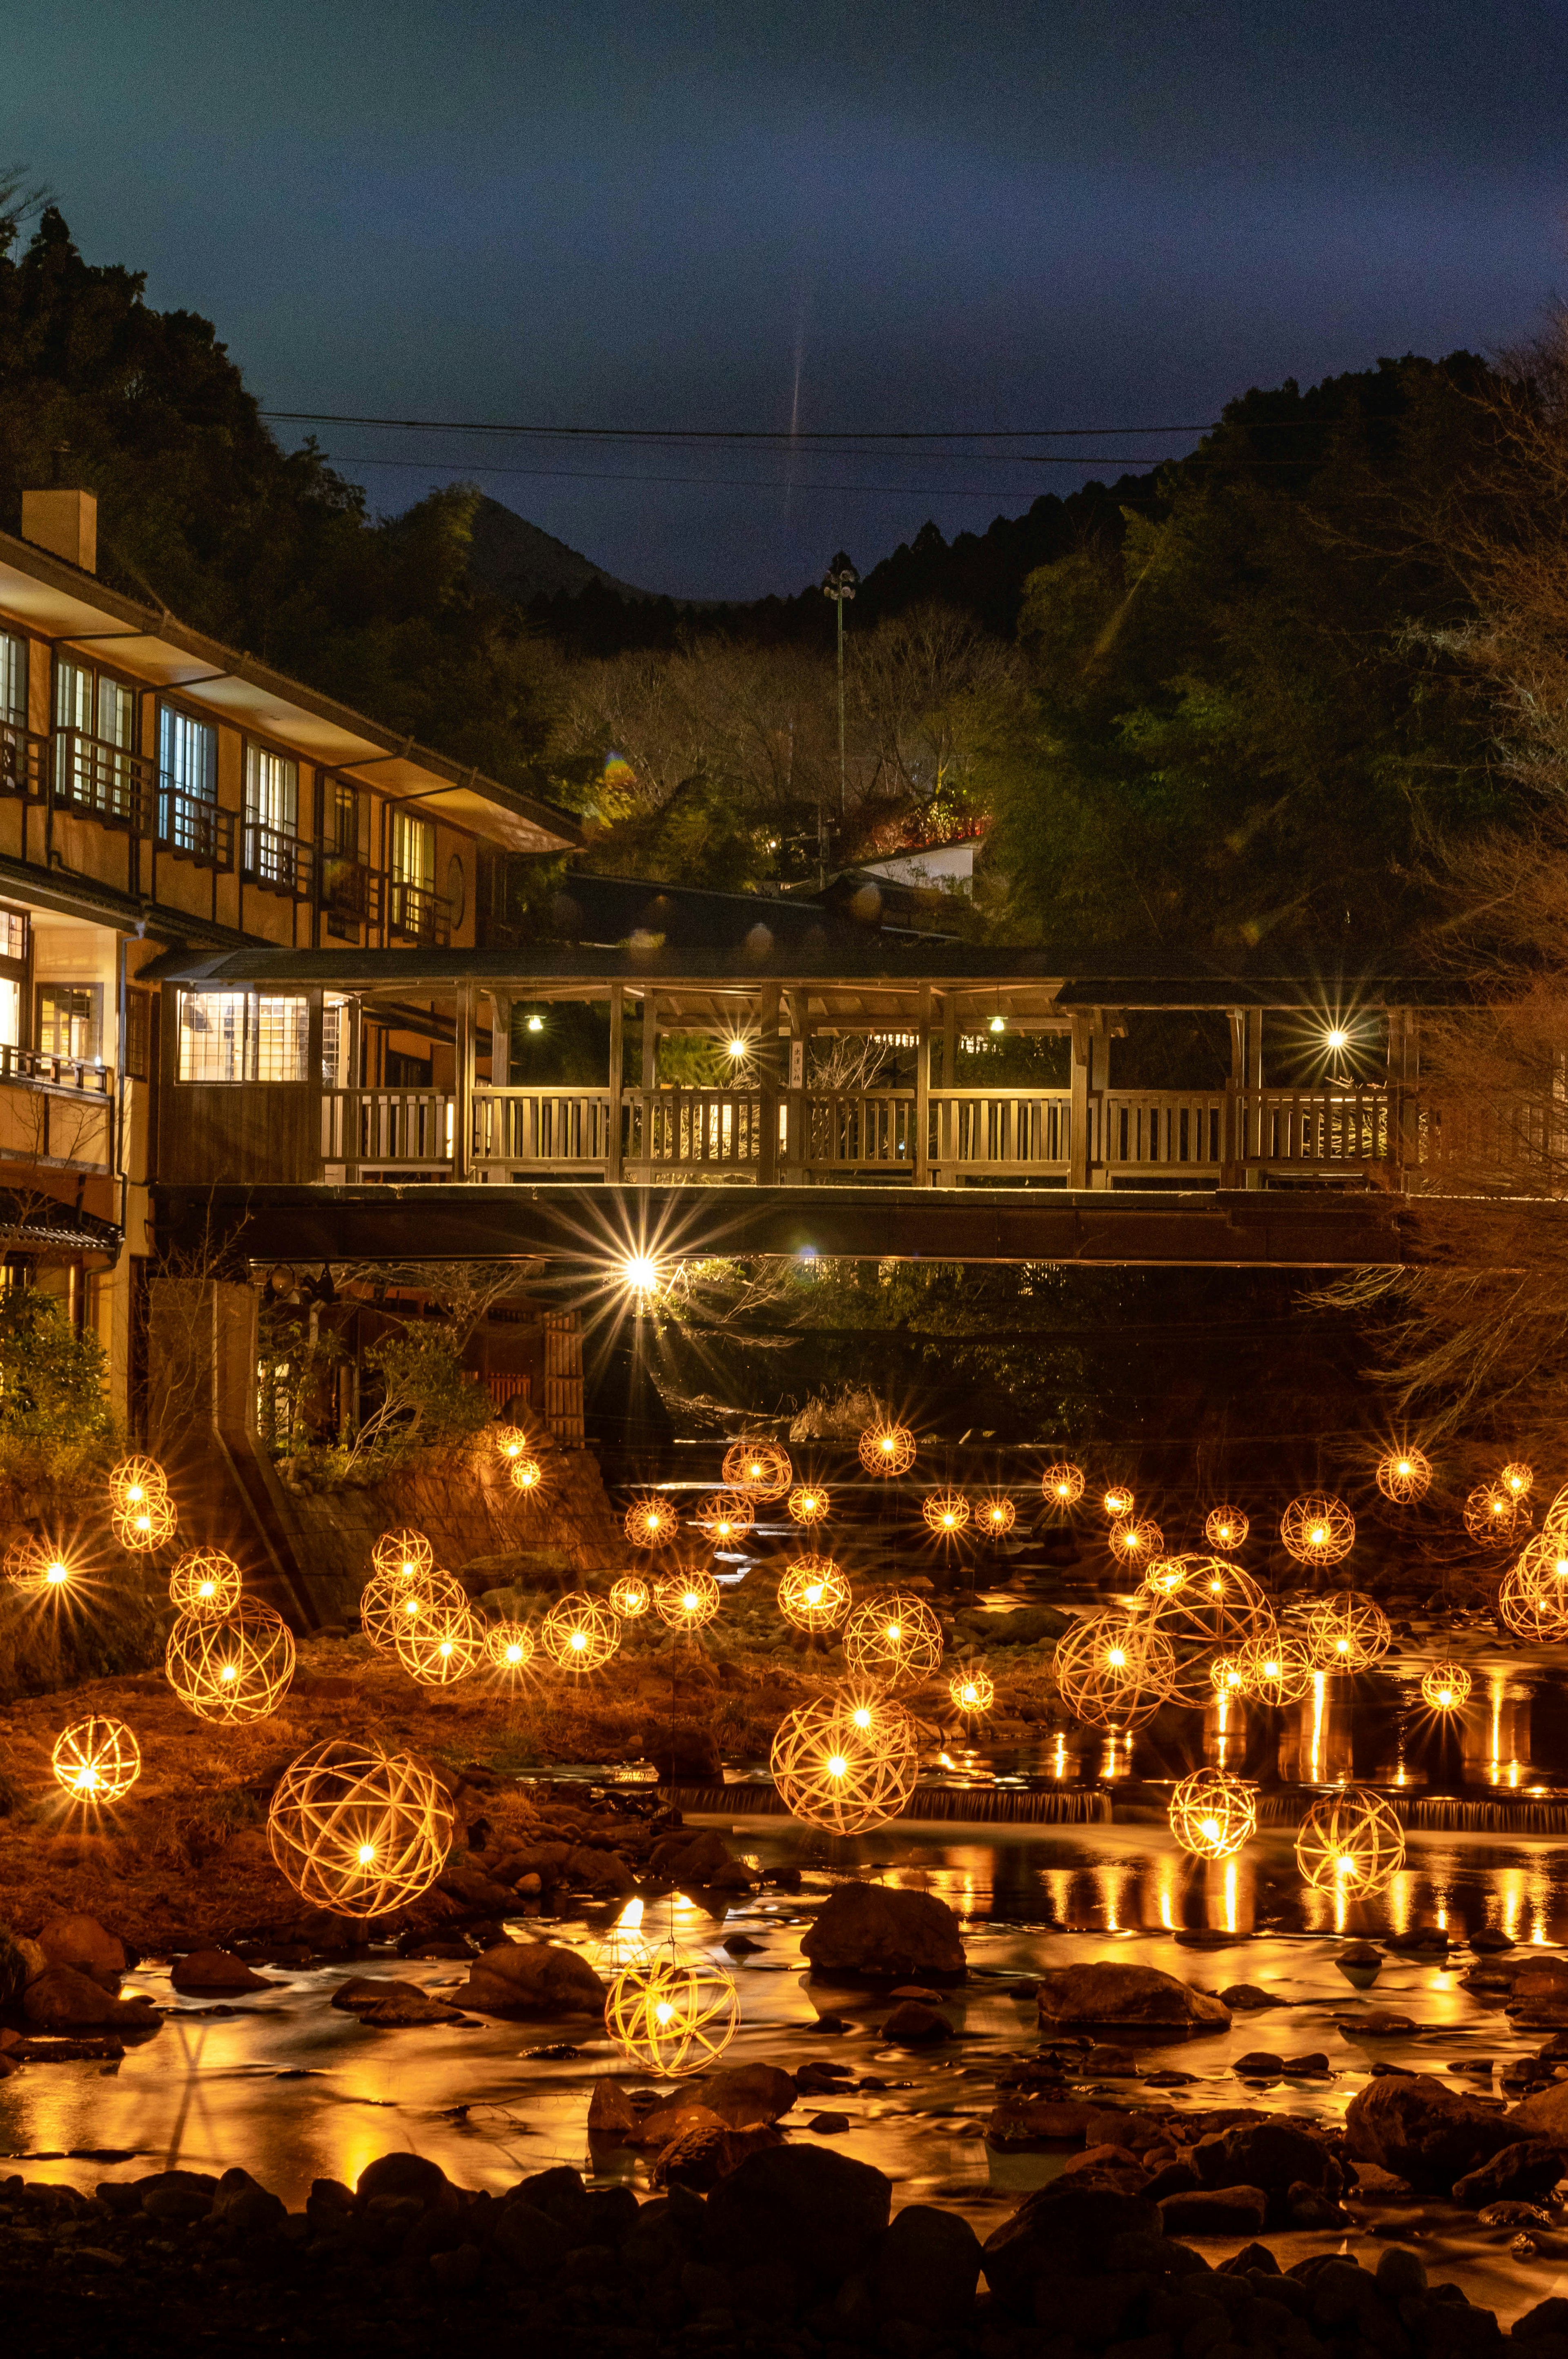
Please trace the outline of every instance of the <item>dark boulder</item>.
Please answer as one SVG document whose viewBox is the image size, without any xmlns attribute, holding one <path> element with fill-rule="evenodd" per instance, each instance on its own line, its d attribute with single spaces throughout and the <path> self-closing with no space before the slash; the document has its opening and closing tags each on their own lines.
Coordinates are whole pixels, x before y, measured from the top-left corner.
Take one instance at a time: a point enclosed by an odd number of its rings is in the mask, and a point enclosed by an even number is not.
<svg viewBox="0 0 1568 2359">
<path fill-rule="evenodd" d="M 23 1996 L 23 2011 L 28 2022 L 42 2031 L 67 2031 L 90 2028 L 151 2031 L 159 2027 L 162 2019 L 146 1997 L 119 1999 L 89 1975 L 68 1965 L 49 1965 L 27 1984 Z"/>
<path fill-rule="evenodd" d="M 800 1944 L 815 1976 L 824 1979 L 867 1976 L 900 1983 L 925 1979 L 947 1985 L 964 1980 L 967 1967 L 958 1920 L 948 1906 L 933 1894 L 849 1881 L 835 1887 Z"/>
<path fill-rule="evenodd" d="M 1200 2235 L 1252 2236 L 1265 2226 L 1269 2205 L 1268 2191 L 1259 2187 L 1239 2184 L 1223 2187 L 1206 2187 L 1192 2191 L 1169 2195 L 1159 2205 L 1164 2233 L 1173 2238 Z"/>
<path fill-rule="evenodd" d="M 44 1926 L 38 1938 L 38 1945 L 49 1965 L 72 1968 L 114 1991 L 126 1968 L 126 1954 L 123 1943 L 88 1913 L 72 1913 L 57 1917 Z"/>
<path fill-rule="evenodd" d="M 1475 2100 L 1451 2091 L 1431 2075 L 1398 2072 L 1376 2077 L 1351 2100 L 1346 2117 L 1346 2150 L 1354 2160 L 1376 2163 L 1421 2190 L 1444 2192 L 1460 2178 L 1519 2138 L 1516 2124 Z"/>
<path fill-rule="evenodd" d="M 219 1949 L 201 1949 L 176 1961 L 169 1977 L 175 1992 L 187 1995 L 230 1995 L 245 1991 L 276 1987 L 232 1953 Z"/>
<path fill-rule="evenodd" d="M 799 2093 L 795 2076 L 777 2066 L 759 2062 L 716 2070 L 689 2084 L 697 2101 L 733 2128 L 752 2123 L 776 2121 L 794 2106 Z"/>
<path fill-rule="evenodd" d="M 716 2265 L 736 2269 L 764 2266 L 788 2267 L 807 2282 L 833 2286 L 863 2263 L 890 2222 L 892 2184 L 884 2173 L 827 2147 L 780 2146 L 752 2154 L 715 2187 L 707 2202 L 704 2235 L 708 2256 Z"/>
<path fill-rule="evenodd" d="M 1283 2193 L 1293 2182 L 1303 2181 L 1316 2190 L 1328 2186 L 1337 2194 L 1341 2180 L 1339 2169 L 1327 2146 L 1303 2126 L 1287 2120 L 1264 2117 L 1247 2123 L 1238 2123 L 1198 2142 L 1187 2155 L 1206 2187 L 1259 2186 Z"/>
<path fill-rule="evenodd" d="M 1222 2001 L 1157 1969 L 1103 1958 L 1049 1971 L 1040 1978 L 1038 1995 L 1041 2016 L 1054 2023 L 1111 2024 L 1212 2030 L 1228 2028 L 1231 2015 Z"/>
<path fill-rule="evenodd" d="M 483 2014 L 503 2017 L 602 2016 L 608 1988 L 579 1953 L 563 1946 L 541 1941 L 503 1942 L 485 1951 L 472 1964 L 468 1982 L 454 1995 L 458 2004 Z"/>
<path fill-rule="evenodd" d="M 1145 2197 L 1077 2175 L 1055 2180 L 1031 2194 L 985 2241 L 981 2262 L 989 2288 L 1005 2307 L 1026 2321 L 1035 2318 L 1035 2288 L 1040 2284 L 1048 2297 L 1051 2281 L 1068 2272 L 1095 2276 L 1107 2266 L 1108 2250 L 1127 2235 L 1158 2237 L 1162 2232 L 1160 2208 Z"/>
<path fill-rule="evenodd" d="M 918 2204 L 906 2206 L 898 2212 L 881 2242 L 869 2273 L 873 2298 L 881 2318 L 901 2320 L 928 2331 L 947 2332 L 962 2324 L 972 2310 L 981 2262 L 981 2244 L 968 2222 L 953 2212 Z"/>
<path fill-rule="evenodd" d="M 1477 2211 L 1500 2201 L 1529 2199 L 1546 2194 L 1564 2174 L 1564 2158 L 1558 2145 L 1544 2139 L 1531 2139 L 1503 2147 L 1489 2159 L 1454 2182 L 1452 2190 L 1453 2201 L 1465 2208 Z"/>
<path fill-rule="evenodd" d="M 906 2047 L 924 2046 L 946 2040 L 952 2037 L 951 2027 L 946 2019 L 935 2007 L 915 2001 L 906 2001 L 894 2008 L 881 2027 L 881 2037 L 891 2044 Z"/>
<path fill-rule="evenodd" d="M 410 2200 L 426 2208 L 449 2208 L 457 2202 L 457 2191 L 438 2163 L 411 2152 L 394 2151 L 374 2159 L 360 2173 L 355 2191 L 362 2203 L 377 2199 Z"/>
</svg>

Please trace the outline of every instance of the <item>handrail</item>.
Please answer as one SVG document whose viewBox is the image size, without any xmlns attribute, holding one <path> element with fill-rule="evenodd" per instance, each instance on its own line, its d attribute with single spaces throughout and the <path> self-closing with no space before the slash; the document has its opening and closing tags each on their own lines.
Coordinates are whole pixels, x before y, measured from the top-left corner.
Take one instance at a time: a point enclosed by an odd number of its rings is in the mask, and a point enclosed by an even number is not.
<svg viewBox="0 0 1568 2359">
<path fill-rule="evenodd" d="M 115 1069 L 99 1062 L 47 1054 L 0 1042 L 0 1081 L 58 1091 L 67 1094 L 97 1096 L 112 1100 L 114 1094 Z"/>
<path fill-rule="evenodd" d="M 141 834 L 146 829 L 148 800 L 155 778 L 155 766 L 147 757 L 67 727 L 54 732 L 51 795 L 55 805 Z"/>
<path fill-rule="evenodd" d="M 308 899 L 312 896 L 316 856 L 315 846 L 295 835 L 247 819 L 242 828 L 242 880 L 263 889 L 297 899 Z"/>
<path fill-rule="evenodd" d="M 159 774 L 157 834 L 157 844 L 174 856 L 226 873 L 233 867 L 234 814 L 220 805 L 169 784 L 167 772 Z"/>
<path fill-rule="evenodd" d="M 49 740 L 15 723 L 0 721 L 0 795 L 38 802 L 44 799 L 47 788 Z"/>
<path fill-rule="evenodd" d="M 384 881 L 384 900 L 388 933 L 420 947 L 448 947 L 450 930 L 450 906 L 446 898 L 430 888 L 389 876 Z"/>
</svg>

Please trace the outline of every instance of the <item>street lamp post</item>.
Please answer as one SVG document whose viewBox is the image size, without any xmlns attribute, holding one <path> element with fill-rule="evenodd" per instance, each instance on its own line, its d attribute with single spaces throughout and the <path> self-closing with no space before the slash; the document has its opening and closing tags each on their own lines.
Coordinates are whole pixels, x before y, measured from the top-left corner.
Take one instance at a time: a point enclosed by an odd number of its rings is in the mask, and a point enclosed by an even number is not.
<svg viewBox="0 0 1568 2359">
<path fill-rule="evenodd" d="M 847 789 L 844 668 L 844 604 L 854 598 L 860 578 L 849 555 L 840 549 L 832 560 L 821 584 L 824 594 L 836 603 L 837 614 L 838 719 L 840 780 L 840 822 L 847 817 Z"/>
</svg>

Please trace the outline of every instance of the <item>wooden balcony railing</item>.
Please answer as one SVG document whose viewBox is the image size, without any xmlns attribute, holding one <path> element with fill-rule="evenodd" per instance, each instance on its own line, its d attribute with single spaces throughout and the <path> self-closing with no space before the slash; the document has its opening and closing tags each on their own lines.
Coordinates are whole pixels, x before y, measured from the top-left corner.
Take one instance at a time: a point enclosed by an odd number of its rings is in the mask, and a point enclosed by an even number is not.
<svg viewBox="0 0 1568 2359">
<path fill-rule="evenodd" d="M 146 757 L 70 729 L 60 729 L 54 734 L 51 795 L 55 806 L 135 833 L 145 833 L 156 777 L 156 766 Z"/>
<path fill-rule="evenodd" d="M 235 814 L 214 802 L 170 785 L 161 778 L 157 795 L 157 840 L 159 847 L 180 858 L 225 873 L 233 867 Z"/>
<path fill-rule="evenodd" d="M 105 1172 L 113 1170 L 117 1082 L 114 1069 L 101 1064 L 40 1053 L 0 1043 L 0 1168 L 5 1184 L 15 1187 L 15 1166 L 19 1162 Z"/>
<path fill-rule="evenodd" d="M 11 722 L 0 722 L 0 795 L 35 802 L 44 799 L 49 774 L 49 741 Z"/>
<path fill-rule="evenodd" d="M 253 821 L 246 821 L 242 829 L 242 879 L 245 883 L 295 900 L 309 900 L 314 891 L 316 848 L 297 837 Z"/>
<path fill-rule="evenodd" d="M 418 947 L 446 948 L 449 942 L 450 908 L 445 897 L 422 886 L 390 877 L 384 886 L 388 939 Z"/>
</svg>

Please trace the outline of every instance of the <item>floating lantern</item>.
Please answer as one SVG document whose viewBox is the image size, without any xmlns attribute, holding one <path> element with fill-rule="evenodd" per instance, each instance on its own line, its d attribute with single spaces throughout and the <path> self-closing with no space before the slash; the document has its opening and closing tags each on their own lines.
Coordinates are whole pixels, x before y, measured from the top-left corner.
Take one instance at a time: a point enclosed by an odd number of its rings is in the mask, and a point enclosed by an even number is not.
<svg viewBox="0 0 1568 2359">
<path fill-rule="evenodd" d="M 1242 1655 L 1216 1655 L 1208 1666 L 1210 1685 L 1216 1696 L 1226 1699 L 1244 1699 L 1249 1692 L 1246 1666 Z"/>
<path fill-rule="evenodd" d="M 945 1538 L 954 1538 L 968 1525 L 971 1516 L 970 1504 L 961 1492 L 951 1489 L 943 1489 L 927 1494 L 922 1505 L 923 1518 L 933 1534 Z"/>
<path fill-rule="evenodd" d="M 169 1600 L 182 1612 L 227 1614 L 238 1602 L 242 1593 L 242 1571 L 232 1558 L 218 1549 L 200 1549 L 189 1552 L 177 1561 L 170 1575 Z"/>
<path fill-rule="evenodd" d="M 1249 1531 L 1249 1520 L 1244 1512 L 1227 1503 L 1212 1507 L 1206 1518 L 1205 1536 L 1209 1545 L 1225 1552 L 1233 1552 L 1244 1545 Z"/>
<path fill-rule="evenodd" d="M 492 1436 L 493 1444 L 499 1457 L 510 1466 L 529 1457 L 530 1453 L 528 1435 L 524 1430 L 514 1425 L 507 1424 L 495 1427 Z"/>
<path fill-rule="evenodd" d="M 389 1579 L 408 1580 L 431 1571 L 434 1562 L 432 1544 L 423 1533 L 410 1527 L 400 1527 L 383 1533 L 373 1549 L 372 1560 L 374 1572 Z"/>
<path fill-rule="evenodd" d="M 1523 1498 L 1529 1495 L 1533 1486 L 1533 1470 L 1526 1462 L 1509 1462 L 1500 1470 L 1497 1486 L 1517 1498 Z"/>
<path fill-rule="evenodd" d="M 1414 1504 L 1425 1495 L 1433 1482 L 1433 1467 L 1424 1453 L 1412 1448 L 1387 1453 L 1378 1462 L 1374 1475 L 1379 1488 L 1387 1498 L 1398 1506 Z"/>
<path fill-rule="evenodd" d="M 806 1484 L 791 1489 L 786 1501 L 786 1509 L 792 1520 L 800 1526 L 810 1527 L 827 1518 L 830 1510 L 830 1495 L 822 1485 Z"/>
<path fill-rule="evenodd" d="M 1276 1709 L 1303 1698 L 1312 1686 L 1315 1663 L 1305 1641 L 1294 1632 L 1267 1628 L 1241 1647 L 1237 1658 L 1245 1694 Z"/>
<path fill-rule="evenodd" d="M 1129 1516 L 1113 1523 L 1108 1537 L 1108 1547 L 1118 1561 L 1127 1566 L 1141 1568 L 1157 1562 L 1163 1549 L 1164 1538 L 1161 1527 L 1151 1518 L 1134 1519 Z"/>
<path fill-rule="evenodd" d="M 1554 1497 L 1542 1520 L 1542 1533 L 1568 1534 L 1568 1487 L 1564 1487 Z"/>
<path fill-rule="evenodd" d="M 994 1681 L 982 1670 L 968 1669 L 956 1672 L 949 1681 L 948 1691 L 955 1708 L 966 1717 L 982 1714 L 991 1710 L 995 1696 Z"/>
<path fill-rule="evenodd" d="M 1102 1495 L 1101 1506 L 1104 1513 L 1113 1523 L 1131 1518 L 1135 1503 L 1134 1494 L 1129 1485 L 1116 1484 L 1108 1487 Z"/>
<path fill-rule="evenodd" d="M 528 1625 L 510 1620 L 500 1620 L 484 1626 L 484 1651 L 490 1665 L 505 1674 L 515 1675 L 527 1666 L 535 1652 L 535 1639 Z"/>
<path fill-rule="evenodd" d="M 671 1628 L 691 1632 L 706 1626 L 718 1614 L 723 1595 L 718 1580 L 705 1570 L 689 1570 L 672 1575 L 654 1585 L 654 1605 L 661 1619 Z"/>
<path fill-rule="evenodd" d="M 484 1630 L 464 1597 L 461 1603 L 439 1603 L 396 1626 L 395 1647 L 400 1665 L 413 1680 L 424 1686 L 448 1686 L 470 1675 L 478 1666 L 485 1651 Z"/>
<path fill-rule="evenodd" d="M 1349 1786 L 1313 1805 L 1302 1821 L 1294 1849 L 1298 1869 L 1308 1886 L 1347 1897 L 1368 1897 L 1385 1888 L 1404 1864 L 1405 1834 L 1390 1803 L 1367 1788 Z"/>
<path fill-rule="evenodd" d="M 859 1438 L 859 1453 L 861 1463 L 868 1472 L 880 1476 L 892 1477 L 903 1475 L 914 1462 L 917 1451 L 915 1436 L 908 1428 L 893 1420 L 881 1420 L 865 1429 Z"/>
<path fill-rule="evenodd" d="M 1479 1486 L 1467 1495 L 1462 1513 L 1465 1533 L 1484 1546 L 1500 1548 L 1511 1546 L 1530 1527 L 1531 1514 L 1524 1499 L 1499 1484 Z"/>
<path fill-rule="evenodd" d="M 1011 1532 L 1016 1525 L 1017 1510 L 1012 1499 L 1000 1493 L 993 1493 L 986 1495 L 979 1504 L 975 1518 L 977 1529 L 989 1538 L 1000 1539 Z"/>
<path fill-rule="evenodd" d="M 1196 1857 L 1217 1860 L 1233 1856 L 1257 1831 L 1258 1812 L 1257 1787 L 1221 1770 L 1202 1768 L 1178 1782 L 1172 1795 L 1168 1815 L 1173 1836 L 1181 1849 Z"/>
<path fill-rule="evenodd" d="M 787 1452 L 775 1441 L 751 1436 L 732 1445 L 723 1459 L 721 1472 L 725 1486 L 745 1493 L 753 1501 L 768 1502 L 783 1497 L 790 1486 L 793 1470 Z"/>
<path fill-rule="evenodd" d="M 726 1547 L 744 1539 L 754 1528 L 755 1517 L 752 1504 L 746 1495 L 732 1491 L 721 1491 L 708 1495 L 698 1503 L 694 1520 L 706 1538 L 716 1547 Z"/>
<path fill-rule="evenodd" d="M 851 1596 L 849 1582 L 832 1559 L 813 1553 L 790 1561 L 780 1580 L 777 1593 L 778 1609 L 787 1621 L 810 1633 L 836 1628 L 849 1610 Z"/>
<path fill-rule="evenodd" d="M 845 1657 L 853 1670 L 864 1677 L 894 1684 L 928 1676 L 938 1665 L 943 1652 L 942 1628 L 936 1614 L 916 1596 L 889 1592 L 857 1607 L 846 1625 L 843 1642 Z"/>
<path fill-rule="evenodd" d="M 1448 1712 L 1461 1710 L 1469 1697 L 1473 1684 L 1471 1672 L 1463 1665 L 1449 1662 L 1434 1665 L 1426 1671 L 1422 1680 L 1422 1693 L 1424 1701 L 1434 1712 Z"/>
<path fill-rule="evenodd" d="M 1392 1640 L 1392 1628 L 1386 1614 L 1374 1600 L 1359 1593 L 1349 1591 L 1330 1594 L 1314 1604 L 1305 1618 L 1304 1641 L 1315 1669 L 1357 1671 L 1370 1667 L 1386 1654 Z"/>
<path fill-rule="evenodd" d="M 656 1549 L 673 1543 L 678 1536 L 679 1519 L 675 1504 L 661 1496 L 646 1495 L 633 1501 L 626 1511 L 623 1520 L 623 1530 L 627 1538 L 635 1546 L 647 1549 Z"/>
<path fill-rule="evenodd" d="M 543 1486 L 543 1471 L 539 1462 L 531 1456 L 523 1455 L 511 1462 L 509 1467 L 509 1480 L 513 1487 L 521 1495 L 526 1497 L 537 1493 Z"/>
<path fill-rule="evenodd" d="M 138 1504 L 113 1513 L 111 1520 L 116 1540 L 121 1547 L 131 1552 L 148 1552 L 172 1539 L 178 1524 L 177 1507 L 167 1493 L 148 1495 Z"/>
<path fill-rule="evenodd" d="M 1260 1585 L 1240 1567 L 1209 1557 L 1185 1555 L 1155 1562 L 1142 1583 L 1153 1601 L 1153 1613 L 1159 1625 L 1173 1640 L 1237 1651 L 1271 1617 L 1268 1599 Z"/>
<path fill-rule="evenodd" d="M 142 1764 L 138 1742 L 127 1724 L 113 1717 L 92 1715 L 67 1727 L 56 1741 L 51 1756 L 51 1771 L 58 1784 L 70 1798 L 109 1804 L 122 1798 L 138 1779 Z"/>
<path fill-rule="evenodd" d="M 732 1979 L 709 1960 L 685 1956 L 672 1945 L 625 1967 L 616 1977 L 607 1996 L 604 2020 L 609 2034 L 627 2057 L 659 2078 L 674 2078 L 706 2070 L 727 2049 L 740 2020 L 740 2003 Z"/>
<path fill-rule="evenodd" d="M 1176 1672 L 1174 1650 L 1169 1639 L 1148 1617 L 1137 1618 L 1111 1610 L 1080 1617 L 1057 1643 L 1053 1665 L 1063 1701 L 1075 1717 L 1087 1724 L 1132 1729 L 1152 1719 L 1171 1693 Z"/>
<path fill-rule="evenodd" d="M 585 1593 L 568 1593 L 545 1615 L 539 1636 L 545 1651 L 558 1669 L 578 1676 L 601 1668 L 612 1658 L 620 1645 L 620 1626 L 615 1615 L 598 1601 Z"/>
<path fill-rule="evenodd" d="M 274 1862 L 307 1903 L 339 1915 L 369 1919 L 406 1906 L 428 1889 L 443 1868 L 452 1847 L 456 1821 L 450 1793 L 430 1768 L 410 1754 L 389 1754 L 374 1745 L 331 1738 L 309 1749 L 287 1767 L 274 1792 L 268 1813 L 268 1843 Z"/>
<path fill-rule="evenodd" d="M 446 1571 L 431 1570 L 415 1579 L 374 1573 L 361 1595 L 361 1620 L 362 1632 L 378 1649 L 395 1652 L 399 1634 L 440 1607 L 455 1610 L 467 1604 L 467 1594 L 460 1583 Z"/>
<path fill-rule="evenodd" d="M 1528 1542 L 1498 1589 L 1498 1614 L 1507 1627 L 1517 1636 L 1538 1642 L 1552 1642 L 1568 1636 L 1568 1532 L 1548 1529 Z"/>
<path fill-rule="evenodd" d="M 60 1593 L 77 1580 L 77 1569 L 69 1557 L 51 1540 L 29 1537 L 7 1548 L 3 1560 L 4 1576 L 10 1584 L 39 1597 Z"/>
<path fill-rule="evenodd" d="M 607 1595 L 611 1612 L 619 1618 L 628 1620 L 637 1618 L 648 1611 L 652 1603 L 652 1589 L 648 1582 L 641 1575 L 633 1573 L 618 1577 Z"/>
<path fill-rule="evenodd" d="M 166 1647 L 165 1668 L 170 1685 L 189 1709 L 203 1719 L 232 1723 L 250 1723 L 270 1715 L 283 1700 L 294 1675 L 296 1654 L 291 1632 L 275 1610 L 261 1601 L 243 1598 L 228 1614 L 185 1614 L 174 1624 Z"/>
<path fill-rule="evenodd" d="M 1341 1500 L 1325 1494 L 1307 1494 L 1292 1500 L 1281 1520 L 1280 1538 L 1288 1554 L 1311 1568 L 1323 1568 L 1339 1562 L 1349 1553 L 1355 1539 L 1355 1518 L 1349 1507 Z"/>
<path fill-rule="evenodd" d="M 788 1713 L 776 1733 L 771 1753 L 771 1774 L 787 1809 L 795 1818 L 838 1835 L 860 1833 L 900 1815 L 914 1794 L 919 1744 L 914 1722 L 897 1703 L 874 1690 L 850 1687 L 816 1699 Z"/>
<path fill-rule="evenodd" d="M 1086 1478 L 1081 1469 L 1070 1462 L 1056 1462 L 1047 1466 L 1042 1476 L 1042 1493 L 1048 1505 L 1058 1512 L 1068 1511 L 1082 1499 L 1086 1486 Z"/>
<path fill-rule="evenodd" d="M 159 1462 L 148 1456 L 134 1455 L 118 1462 L 111 1470 L 107 1480 L 111 1510 L 115 1513 L 134 1511 L 151 1500 L 167 1495 L 168 1487 L 167 1475 Z"/>
</svg>

